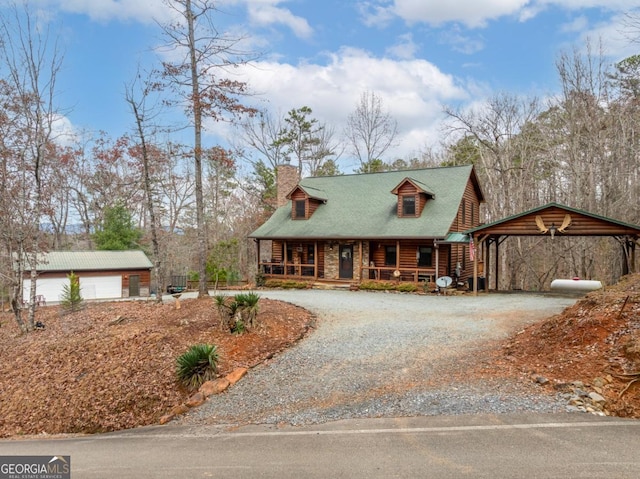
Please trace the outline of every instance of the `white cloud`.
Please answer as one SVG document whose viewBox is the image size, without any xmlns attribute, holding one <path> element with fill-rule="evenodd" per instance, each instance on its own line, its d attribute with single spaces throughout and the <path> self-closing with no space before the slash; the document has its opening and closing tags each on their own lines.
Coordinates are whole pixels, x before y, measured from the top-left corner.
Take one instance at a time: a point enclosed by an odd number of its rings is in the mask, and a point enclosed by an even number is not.
<svg viewBox="0 0 640 479">
<path fill-rule="evenodd" d="M 570 22 L 562 25 L 561 30 L 564 33 L 571 33 L 582 32 L 586 30 L 589 25 L 589 21 L 586 16 L 582 15 L 582 16 L 577 17 Z"/>
<path fill-rule="evenodd" d="M 570 11 L 597 8 L 614 12 L 623 12 L 640 7 L 640 0 L 456 0 L 449 1 L 435 0 L 394 0 L 391 5 L 388 0 L 379 0 L 377 4 L 370 1 L 361 3 L 361 9 L 369 14 L 365 16 L 365 21 L 368 25 L 389 21 L 390 16 L 394 15 L 401 18 L 410 24 L 420 22 L 436 26 L 451 22 L 464 24 L 468 27 L 473 28 L 485 27 L 489 21 L 508 16 L 514 16 L 521 21 L 527 21 L 551 6 Z"/>
<path fill-rule="evenodd" d="M 107 22 L 114 19 L 127 21 L 130 20 L 137 21 L 141 23 L 151 23 L 154 19 L 162 21 L 170 18 L 170 12 L 161 0 L 70 0 L 31 0 L 32 5 L 41 6 L 47 8 L 55 8 L 65 12 L 86 15 L 94 21 Z"/>
<path fill-rule="evenodd" d="M 453 50 L 469 55 L 481 51 L 484 47 L 484 40 L 477 38 L 472 38 L 471 36 L 462 34 L 459 28 L 453 27 L 442 33 L 440 37 L 440 42 L 446 44 L 450 45 Z"/>
<path fill-rule="evenodd" d="M 265 26 L 280 24 L 290 28 L 295 35 L 300 38 L 309 38 L 313 34 L 313 30 L 306 19 L 294 15 L 290 10 L 276 6 L 282 2 L 282 0 L 247 0 L 247 5 L 250 22 L 256 25 Z"/>
<path fill-rule="evenodd" d="M 397 43 L 386 50 L 388 54 L 397 58 L 406 60 L 414 58 L 416 53 L 418 50 L 418 45 L 414 42 L 412 33 L 408 33 L 400 36 Z"/>
<path fill-rule="evenodd" d="M 363 22 L 367 26 L 379 26 L 383 27 L 389 23 L 395 16 L 393 10 L 393 6 L 389 5 L 389 0 L 377 0 L 385 5 L 377 5 L 369 1 L 362 1 L 357 4 L 357 7 Z"/>
<path fill-rule="evenodd" d="M 470 27 L 483 27 L 487 21 L 503 16 L 517 14 L 522 8 L 526 6 L 529 0 L 465 0 L 453 1 L 431 0 L 395 0 L 394 12 L 409 23 L 424 22 L 433 25 L 438 25 L 449 22 L 458 22 L 463 23 Z"/>
<path fill-rule="evenodd" d="M 631 55 L 637 54 L 637 41 L 640 36 L 640 32 L 632 32 L 627 25 L 627 18 L 623 15 L 618 15 L 613 17 L 607 22 L 602 22 L 583 29 L 582 34 L 581 44 L 586 46 L 589 41 L 596 50 L 601 43 L 604 54 L 617 62 Z"/>
<path fill-rule="evenodd" d="M 74 144 L 80 135 L 78 131 L 69 119 L 68 117 L 60 115 L 56 115 L 52 120 L 52 137 L 58 145 L 66 146 L 70 146 Z"/>
<path fill-rule="evenodd" d="M 389 159 L 415 154 L 428 143 L 437 143 L 440 133 L 439 128 L 442 118 L 442 103 L 458 101 L 467 98 L 466 90 L 457 84 L 453 77 L 444 73 L 427 61 L 419 59 L 397 61 L 386 58 L 379 58 L 359 49 L 345 48 L 335 53 L 328 54 L 327 65 L 311 64 L 294 65 L 275 62 L 259 62 L 252 67 L 243 67 L 245 79 L 254 91 L 261 92 L 263 98 L 268 100 L 268 109 L 275 115 L 282 115 L 291 109 L 306 106 L 312 108 L 314 117 L 335 127 L 337 132 L 341 132 L 348 116 L 354 109 L 363 91 L 373 91 L 382 99 L 385 107 L 398 122 L 399 132 L 399 146 L 389 155 Z M 216 125 L 219 134 L 224 134 L 225 125 Z"/>
<path fill-rule="evenodd" d="M 155 21 L 166 21 L 175 16 L 175 12 L 165 4 L 164 0 L 30 0 L 35 5 L 49 9 L 57 9 L 63 12 L 85 15 L 94 21 L 107 22 L 114 20 L 127 21 L 134 21 L 142 23 L 151 23 Z M 246 5 L 250 22 L 261 27 L 276 25 L 283 25 L 292 30 L 295 35 L 301 38 L 307 38 L 311 36 L 313 31 L 306 19 L 295 15 L 288 9 L 280 7 L 287 0 L 222 0 L 210 3 L 224 13 L 229 6 L 240 5 Z"/>
</svg>

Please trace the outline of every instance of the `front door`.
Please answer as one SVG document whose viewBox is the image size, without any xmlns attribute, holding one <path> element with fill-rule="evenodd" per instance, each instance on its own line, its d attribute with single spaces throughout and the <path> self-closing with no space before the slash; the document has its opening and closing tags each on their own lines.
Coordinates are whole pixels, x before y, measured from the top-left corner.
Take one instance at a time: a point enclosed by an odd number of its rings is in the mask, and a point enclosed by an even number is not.
<svg viewBox="0 0 640 479">
<path fill-rule="evenodd" d="M 353 279 L 353 245 L 340 245 L 339 252 L 339 279 Z"/>
<path fill-rule="evenodd" d="M 129 297 L 136 297 L 140 296 L 140 275 L 129 275 Z"/>
</svg>

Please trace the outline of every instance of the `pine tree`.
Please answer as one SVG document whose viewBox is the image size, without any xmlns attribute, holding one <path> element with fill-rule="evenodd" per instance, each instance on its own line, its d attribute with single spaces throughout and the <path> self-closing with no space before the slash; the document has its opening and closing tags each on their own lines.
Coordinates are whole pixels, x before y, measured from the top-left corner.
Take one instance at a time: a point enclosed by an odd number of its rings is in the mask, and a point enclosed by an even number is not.
<svg viewBox="0 0 640 479">
<path fill-rule="evenodd" d="M 64 309 L 71 312 L 81 310 L 84 301 L 81 295 L 79 279 L 77 275 L 72 271 L 67 277 L 69 280 L 69 284 L 63 285 L 63 290 L 61 300 L 61 304 Z"/>
</svg>

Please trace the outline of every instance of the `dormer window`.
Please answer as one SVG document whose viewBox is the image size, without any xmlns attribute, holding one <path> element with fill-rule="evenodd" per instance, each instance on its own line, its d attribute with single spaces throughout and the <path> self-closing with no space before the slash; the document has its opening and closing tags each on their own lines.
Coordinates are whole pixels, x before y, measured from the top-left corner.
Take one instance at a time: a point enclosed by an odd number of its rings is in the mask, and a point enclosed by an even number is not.
<svg viewBox="0 0 640 479">
<path fill-rule="evenodd" d="M 402 197 L 402 210 L 403 216 L 416 216 L 416 199 L 415 195 L 406 195 Z"/>
<path fill-rule="evenodd" d="M 394 188 L 391 193 L 397 196 L 397 213 L 398 217 L 409 218 L 413 218 L 420 217 L 428 201 L 435 199 L 435 195 L 433 194 L 428 186 L 421 182 L 407 177 Z"/>
<path fill-rule="evenodd" d="M 294 220 L 306 220 L 310 218 L 318 208 L 321 205 L 327 202 L 327 200 L 322 191 L 314 188 L 297 185 L 286 197 L 291 200 L 291 218 Z"/>
<path fill-rule="evenodd" d="M 306 200 L 302 199 L 304 200 L 295 200 L 294 205 L 295 203 L 295 218 L 298 219 L 305 219 L 306 217 Z"/>
</svg>

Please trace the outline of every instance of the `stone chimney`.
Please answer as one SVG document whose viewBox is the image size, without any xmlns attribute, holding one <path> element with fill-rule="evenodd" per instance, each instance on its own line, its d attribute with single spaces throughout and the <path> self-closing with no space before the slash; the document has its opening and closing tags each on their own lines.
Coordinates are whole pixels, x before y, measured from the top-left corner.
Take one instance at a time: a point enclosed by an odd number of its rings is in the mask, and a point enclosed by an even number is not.
<svg viewBox="0 0 640 479">
<path fill-rule="evenodd" d="M 298 168 L 292 165 L 287 159 L 283 163 L 277 166 L 276 173 L 277 202 L 276 206 L 279 207 L 286 205 L 288 201 L 286 197 L 294 188 L 298 183 Z"/>
</svg>

